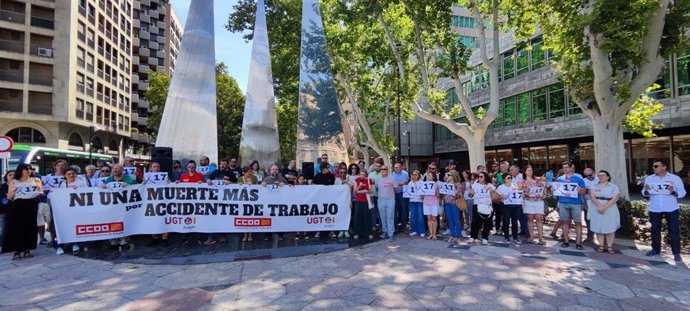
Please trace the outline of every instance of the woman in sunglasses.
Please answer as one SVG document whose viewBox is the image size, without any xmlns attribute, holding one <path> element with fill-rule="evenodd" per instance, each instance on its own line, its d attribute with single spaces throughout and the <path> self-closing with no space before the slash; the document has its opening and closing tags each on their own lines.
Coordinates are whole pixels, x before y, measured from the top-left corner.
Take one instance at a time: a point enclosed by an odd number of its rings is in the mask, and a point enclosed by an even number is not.
<svg viewBox="0 0 690 311">
<path fill-rule="evenodd" d="M 31 250 L 36 249 L 38 230 L 37 221 L 38 203 L 37 198 L 43 194 L 43 186 L 41 180 L 37 178 L 31 177 L 32 167 L 28 164 L 19 164 L 16 169 L 14 179 L 8 181 L 8 188 L 7 199 L 13 202 L 8 214 L 8 220 L 6 228 L 6 238 L 2 251 L 5 252 L 14 252 L 13 260 L 18 260 L 24 258 L 32 258 Z"/>
</svg>

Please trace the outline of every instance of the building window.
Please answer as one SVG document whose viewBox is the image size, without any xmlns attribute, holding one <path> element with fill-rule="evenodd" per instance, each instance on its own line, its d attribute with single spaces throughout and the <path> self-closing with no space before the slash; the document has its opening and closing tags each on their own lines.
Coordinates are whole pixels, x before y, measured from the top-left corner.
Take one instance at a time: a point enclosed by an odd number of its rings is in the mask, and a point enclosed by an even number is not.
<svg viewBox="0 0 690 311">
<path fill-rule="evenodd" d="M 531 54 L 532 66 L 532 70 L 543 67 L 545 63 L 545 54 L 543 48 L 542 50 L 543 44 L 543 42 L 540 38 L 539 40 L 533 41 L 532 46 Z"/>
<path fill-rule="evenodd" d="M 547 153 L 547 148 L 544 146 L 540 146 L 538 147 L 530 147 L 528 155 L 528 162 L 533 168 L 535 176 L 542 176 L 548 168 Z"/>
<path fill-rule="evenodd" d="M 484 89 L 488 88 L 489 86 L 489 69 L 482 66 L 481 73 L 482 73 L 481 78 L 481 88 Z"/>
<path fill-rule="evenodd" d="M 690 95 L 690 53 L 677 57 L 677 62 L 678 88 L 678 96 Z"/>
<path fill-rule="evenodd" d="M 547 110 L 547 103 L 546 88 L 541 88 L 530 92 L 532 93 L 533 109 L 533 120 L 536 121 L 545 120 L 547 116 L 546 114 Z"/>
<path fill-rule="evenodd" d="M 85 90 L 84 83 L 84 75 L 80 73 L 78 73 L 77 76 L 77 91 L 82 94 L 84 94 L 84 88 Z"/>
<path fill-rule="evenodd" d="M 517 75 L 521 75 L 526 73 L 529 72 L 529 53 L 526 49 L 522 49 L 517 52 Z"/>
<path fill-rule="evenodd" d="M 76 101 L 76 117 L 80 119 L 84 119 L 85 109 L 85 107 L 84 100 L 77 98 Z"/>
<path fill-rule="evenodd" d="M 502 68 L 503 74 L 502 73 L 503 79 L 504 81 L 508 79 L 510 79 L 514 77 L 515 70 L 514 65 L 515 67 L 515 56 L 512 52 L 503 54 L 503 64 Z"/>
<path fill-rule="evenodd" d="M 657 99 L 664 99 L 670 97 L 671 85 L 671 79 L 670 62 L 666 60 L 664 71 L 654 83 L 660 86 L 659 88 L 652 91 L 648 93 L 649 97 Z"/>
<path fill-rule="evenodd" d="M 461 36 L 456 37 L 456 44 L 462 44 L 463 46 L 471 48 L 472 47 L 476 46 L 476 41 L 478 40 L 474 37 L 470 36 L 459 35 Z"/>
<path fill-rule="evenodd" d="M 470 17 L 462 16 L 453 16 L 452 18 L 451 25 L 456 27 L 469 28 L 475 28 L 475 22 L 474 18 Z"/>
<path fill-rule="evenodd" d="M 516 125 L 516 97 L 510 97 L 508 98 L 503 100 L 504 108 L 504 122 L 505 126 L 511 126 Z"/>
<path fill-rule="evenodd" d="M 26 127 L 20 127 L 11 130 L 5 134 L 8 136 L 16 143 L 45 143 L 46 141 L 44 134 L 38 130 L 32 128 Z"/>
<path fill-rule="evenodd" d="M 68 146 L 71 147 L 77 147 L 75 148 L 71 148 L 69 149 L 74 149 L 83 150 L 84 148 L 84 144 L 82 139 L 81 136 L 76 133 L 72 133 L 69 137 L 68 142 Z"/>
<path fill-rule="evenodd" d="M 672 160 L 673 172 L 677 175 L 683 180 L 686 189 L 690 189 L 690 135 L 684 135 L 680 136 L 673 136 L 673 145 Z"/>
<path fill-rule="evenodd" d="M 530 93 L 524 93 L 517 96 L 518 100 L 518 124 L 527 124 L 531 122 L 531 110 Z"/>
<path fill-rule="evenodd" d="M 565 116 L 565 105 L 566 107 L 564 91 L 562 84 L 557 84 L 549 87 L 549 118 L 556 118 Z"/>
<path fill-rule="evenodd" d="M 549 167 L 557 170 L 561 167 L 561 163 L 566 161 L 570 161 L 568 149 L 568 145 L 553 145 L 548 147 L 548 157 Z"/>
<path fill-rule="evenodd" d="M 659 159 L 664 159 L 669 163 L 671 163 L 670 136 L 647 139 L 632 139 L 632 175 L 635 181 L 639 177 L 651 174 L 653 162 Z M 671 164 L 669 164 L 669 170 L 672 170 Z"/>
<path fill-rule="evenodd" d="M 86 102 L 85 109 L 86 107 L 86 112 L 85 119 L 88 121 L 92 122 L 93 120 L 94 105 L 90 102 Z"/>
<path fill-rule="evenodd" d="M 571 96 L 568 96 L 568 103 L 569 111 L 569 115 L 574 115 L 579 114 L 583 112 L 581 108 Z"/>
<path fill-rule="evenodd" d="M 471 76 L 471 92 L 475 92 L 475 91 L 479 90 L 480 86 L 480 82 L 481 68 L 479 68 L 479 67 L 472 71 Z"/>
<path fill-rule="evenodd" d="M 497 116 L 492 123 L 492 127 L 494 128 L 498 128 L 503 127 L 503 121 L 504 111 L 503 104 L 503 100 L 499 101 Z"/>
</svg>

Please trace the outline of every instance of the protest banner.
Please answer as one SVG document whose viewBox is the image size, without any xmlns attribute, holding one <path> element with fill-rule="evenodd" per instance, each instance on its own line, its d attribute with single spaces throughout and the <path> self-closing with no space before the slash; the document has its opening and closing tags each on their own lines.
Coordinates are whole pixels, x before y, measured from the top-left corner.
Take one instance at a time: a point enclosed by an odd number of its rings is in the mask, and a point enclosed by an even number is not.
<svg viewBox="0 0 690 311">
<path fill-rule="evenodd" d="M 104 189 L 95 187 L 75 189 L 55 189 L 50 194 L 59 243 L 67 243 L 109 239 L 141 234 L 158 234 L 166 232 L 201 233 L 335 231 L 347 230 L 350 222 L 350 192 L 347 186 L 323 186 L 315 185 L 292 187 L 269 188 L 256 185 L 228 185 L 221 187 L 203 184 L 171 184 L 167 185 L 133 185 Z"/>
</svg>

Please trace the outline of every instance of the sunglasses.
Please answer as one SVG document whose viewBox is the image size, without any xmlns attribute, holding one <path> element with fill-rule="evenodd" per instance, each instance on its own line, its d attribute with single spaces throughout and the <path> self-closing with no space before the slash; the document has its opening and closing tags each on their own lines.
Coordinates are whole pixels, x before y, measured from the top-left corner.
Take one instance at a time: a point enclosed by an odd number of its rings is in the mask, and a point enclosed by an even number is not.
<svg viewBox="0 0 690 311">
<path fill-rule="evenodd" d="M 383 168 L 380 170 L 384 171 L 388 171 L 388 169 L 387 168 Z"/>
<path fill-rule="evenodd" d="M 484 179 L 484 176 L 480 176 L 477 178 L 481 179 Z"/>
<path fill-rule="evenodd" d="M 111 171 L 109 170 L 101 170 L 102 173 L 108 173 Z"/>
<path fill-rule="evenodd" d="M 653 165 L 653 168 L 658 168 L 662 165 Z"/>
<path fill-rule="evenodd" d="M 507 177 L 504 179 L 514 179 L 511 177 Z"/>
</svg>

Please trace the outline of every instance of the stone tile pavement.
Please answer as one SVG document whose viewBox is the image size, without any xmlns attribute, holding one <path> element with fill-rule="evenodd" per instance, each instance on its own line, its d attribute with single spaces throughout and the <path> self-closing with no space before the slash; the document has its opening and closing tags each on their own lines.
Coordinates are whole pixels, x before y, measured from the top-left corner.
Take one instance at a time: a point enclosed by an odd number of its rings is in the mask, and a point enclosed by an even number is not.
<svg viewBox="0 0 690 311">
<path fill-rule="evenodd" d="M 651 259 L 643 255 L 649 247 L 629 240 L 617 240 L 620 253 L 613 255 L 596 253 L 590 246 L 579 252 L 573 248 L 561 249 L 556 241 L 549 241 L 547 246 L 527 245 L 508 245 L 492 242 L 489 246 L 473 245 L 451 245 L 446 242 L 400 236 L 393 242 L 381 241 L 361 246 L 314 255 L 266 260 L 228 262 L 188 265 L 114 263 L 66 255 L 57 257 L 44 248 L 40 248 L 33 259 L 12 262 L 7 255 L 0 257 L 0 310 L 314 310 L 383 310 L 396 309 L 421 310 L 690 310 L 690 271 L 686 265 L 673 262 L 669 254 Z M 683 260 L 690 263 L 690 256 L 686 253 Z"/>
</svg>

